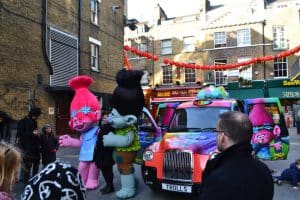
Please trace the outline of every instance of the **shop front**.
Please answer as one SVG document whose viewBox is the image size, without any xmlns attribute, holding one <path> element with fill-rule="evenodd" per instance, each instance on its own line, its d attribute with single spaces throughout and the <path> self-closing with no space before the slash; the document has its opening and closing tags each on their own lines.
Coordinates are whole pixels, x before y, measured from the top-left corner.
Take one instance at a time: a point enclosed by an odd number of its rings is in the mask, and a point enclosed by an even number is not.
<svg viewBox="0 0 300 200">
<path fill-rule="evenodd" d="M 262 98 L 266 96 L 266 91 L 265 86 L 264 88 L 265 82 L 263 81 L 252 81 L 251 84 L 246 86 L 242 85 L 241 86 L 239 82 L 234 82 L 228 83 L 227 87 L 226 85 L 226 90 L 229 94 L 230 98 L 238 99 L 240 100 L 254 98 Z"/>
<path fill-rule="evenodd" d="M 283 107 L 284 112 L 286 121 L 288 126 L 293 126 L 294 124 L 295 112 L 295 107 L 299 106 L 300 104 L 300 80 L 294 79 L 295 80 L 286 79 L 284 80 L 269 80 L 266 82 L 268 97 L 278 97 L 280 100 Z"/>
<path fill-rule="evenodd" d="M 181 87 L 169 87 L 155 88 L 152 92 L 149 103 L 150 103 L 149 108 L 150 109 L 153 116 L 155 116 L 155 115 L 157 111 L 158 105 L 162 103 L 181 102 L 189 101 L 194 99 L 199 91 L 202 87 L 201 86 L 197 86 L 189 87 L 179 86 Z"/>
</svg>

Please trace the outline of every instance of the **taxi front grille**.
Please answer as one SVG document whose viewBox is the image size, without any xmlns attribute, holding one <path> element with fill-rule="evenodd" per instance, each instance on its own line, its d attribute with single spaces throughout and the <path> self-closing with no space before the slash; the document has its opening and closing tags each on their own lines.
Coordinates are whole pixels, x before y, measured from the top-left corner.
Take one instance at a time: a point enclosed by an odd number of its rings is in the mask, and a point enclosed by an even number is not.
<svg viewBox="0 0 300 200">
<path fill-rule="evenodd" d="M 164 178 L 167 179 L 173 180 L 188 181 L 192 181 L 192 173 L 193 169 L 192 160 L 192 152 L 188 151 L 174 150 L 170 150 L 165 152 L 164 156 L 163 169 Z"/>
</svg>

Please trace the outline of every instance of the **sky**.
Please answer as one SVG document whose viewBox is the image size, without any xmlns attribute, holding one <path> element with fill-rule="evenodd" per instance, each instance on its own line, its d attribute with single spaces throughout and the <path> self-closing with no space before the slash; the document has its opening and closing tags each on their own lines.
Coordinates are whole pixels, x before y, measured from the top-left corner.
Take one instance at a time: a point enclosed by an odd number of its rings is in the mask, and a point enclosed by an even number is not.
<svg viewBox="0 0 300 200">
<path fill-rule="evenodd" d="M 132 19 L 134 18 L 140 21 L 146 21 L 150 19 L 151 17 L 151 12 L 155 6 L 159 3 L 160 5 L 165 11 L 168 17 L 172 17 L 181 16 L 194 13 L 199 12 L 200 7 L 200 3 L 198 3 L 202 0 L 127 0 L 128 2 L 128 19 Z M 213 4 L 217 4 L 223 1 L 221 0 L 211 0 L 212 5 Z"/>
</svg>

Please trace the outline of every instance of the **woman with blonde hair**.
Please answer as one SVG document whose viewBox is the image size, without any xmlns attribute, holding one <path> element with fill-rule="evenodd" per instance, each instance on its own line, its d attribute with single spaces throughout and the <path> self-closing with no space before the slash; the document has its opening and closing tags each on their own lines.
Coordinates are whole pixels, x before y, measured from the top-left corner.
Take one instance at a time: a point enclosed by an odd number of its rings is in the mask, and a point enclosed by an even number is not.
<svg viewBox="0 0 300 200">
<path fill-rule="evenodd" d="M 11 195 L 12 191 L 14 188 L 16 182 L 17 182 L 19 171 L 21 167 L 22 161 L 22 157 L 20 151 L 15 147 L 9 144 L 2 142 L 1 141 L 0 146 L 0 199 L 3 200 L 11 200 L 13 199 Z"/>
</svg>

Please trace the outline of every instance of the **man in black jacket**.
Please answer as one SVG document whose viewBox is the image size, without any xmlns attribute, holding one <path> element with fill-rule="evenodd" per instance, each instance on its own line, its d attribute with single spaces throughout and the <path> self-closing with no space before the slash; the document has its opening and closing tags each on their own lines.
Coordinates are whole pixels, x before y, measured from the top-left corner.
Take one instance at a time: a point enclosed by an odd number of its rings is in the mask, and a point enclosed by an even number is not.
<svg viewBox="0 0 300 200">
<path fill-rule="evenodd" d="M 200 199 L 207 200 L 269 200 L 273 199 L 274 190 L 273 179 L 267 166 L 263 163 L 253 158 L 251 154 L 252 150 L 252 146 L 250 144 L 252 133 L 252 123 L 245 114 L 235 111 L 231 111 L 220 114 L 217 126 L 217 146 L 220 154 L 208 161 L 203 175 L 202 188 L 200 195 Z"/>
<path fill-rule="evenodd" d="M 27 183 L 30 177 L 30 176 L 34 176 L 38 171 L 40 162 L 40 154 L 39 133 L 37 124 L 37 120 L 41 113 L 41 109 L 39 108 L 33 108 L 29 111 L 28 115 L 19 121 L 17 129 L 17 135 L 16 137 L 18 146 L 22 150 L 23 156 L 24 172 L 23 170 L 24 179 L 24 183 Z"/>
</svg>

